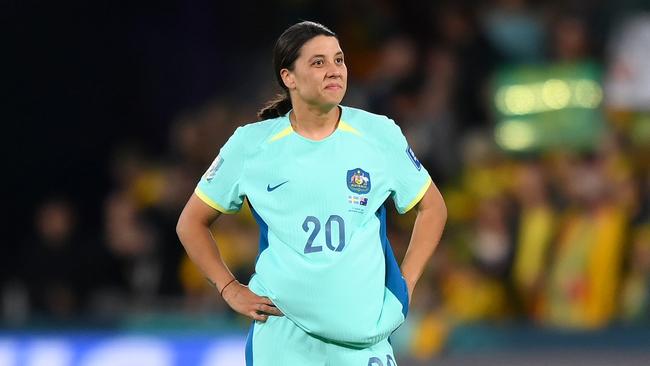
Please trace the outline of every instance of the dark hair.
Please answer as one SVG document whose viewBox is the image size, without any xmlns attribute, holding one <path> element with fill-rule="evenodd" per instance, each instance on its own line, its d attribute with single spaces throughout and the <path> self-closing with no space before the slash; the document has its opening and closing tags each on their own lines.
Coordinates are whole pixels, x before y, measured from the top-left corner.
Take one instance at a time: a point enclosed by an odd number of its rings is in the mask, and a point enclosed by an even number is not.
<svg viewBox="0 0 650 366">
<path fill-rule="evenodd" d="M 308 41 L 317 36 L 322 35 L 338 38 L 336 34 L 326 27 L 321 24 L 309 21 L 304 21 L 293 25 L 283 32 L 276 42 L 273 51 L 273 67 L 277 83 L 283 89 L 283 93 L 278 95 L 270 101 L 259 111 L 257 115 L 260 120 L 279 117 L 287 113 L 292 107 L 288 89 L 283 82 L 279 72 L 285 68 L 293 71 L 295 60 L 299 57 L 302 46 Z"/>
</svg>

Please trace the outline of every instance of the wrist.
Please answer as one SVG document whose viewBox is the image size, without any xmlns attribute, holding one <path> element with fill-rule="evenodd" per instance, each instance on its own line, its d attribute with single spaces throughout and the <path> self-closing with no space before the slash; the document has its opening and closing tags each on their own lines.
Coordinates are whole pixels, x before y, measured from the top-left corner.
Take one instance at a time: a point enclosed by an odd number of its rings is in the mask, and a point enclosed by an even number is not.
<svg viewBox="0 0 650 366">
<path fill-rule="evenodd" d="M 223 286 L 219 292 L 221 297 L 224 298 L 224 293 L 227 288 L 232 287 L 233 287 L 236 282 L 237 282 L 236 278 L 233 278 Z"/>
</svg>

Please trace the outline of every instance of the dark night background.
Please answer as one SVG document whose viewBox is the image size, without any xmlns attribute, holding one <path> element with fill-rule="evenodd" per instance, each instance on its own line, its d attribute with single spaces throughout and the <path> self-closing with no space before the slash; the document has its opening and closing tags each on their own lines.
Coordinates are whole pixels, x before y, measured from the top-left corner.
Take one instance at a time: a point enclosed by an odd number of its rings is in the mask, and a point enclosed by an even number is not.
<svg viewBox="0 0 650 366">
<path fill-rule="evenodd" d="M 268 54 L 268 68 L 260 72 L 260 84 L 271 81 L 270 55 L 273 42 L 286 26 L 300 19 L 316 19 L 335 28 L 343 10 L 335 1 L 305 5 L 291 1 L 275 4 L 271 2 L 223 2 L 199 0 L 195 1 L 127 2 L 42 2 L 14 1 L 3 4 L 2 19 L 9 30 L 5 35 L 3 91 L 6 160 L 5 166 L 7 189 L 11 210 L 6 210 L 11 226 L 8 243 L 30 227 L 28 217 L 35 203 L 44 196 L 59 193 L 72 196 L 82 207 L 85 226 L 90 230 L 97 217 L 97 199 L 106 193 L 109 182 L 106 169 L 109 153 L 118 142 L 135 141 L 152 154 L 162 152 L 168 143 L 169 124 L 177 114 L 200 105 L 210 98 L 260 98 L 250 91 L 255 87 L 242 82 L 240 75 L 259 63 L 259 54 Z M 384 4 L 403 14 L 403 26 L 417 28 L 418 9 Z M 363 5 L 348 5 L 346 11 L 355 10 Z"/>
</svg>

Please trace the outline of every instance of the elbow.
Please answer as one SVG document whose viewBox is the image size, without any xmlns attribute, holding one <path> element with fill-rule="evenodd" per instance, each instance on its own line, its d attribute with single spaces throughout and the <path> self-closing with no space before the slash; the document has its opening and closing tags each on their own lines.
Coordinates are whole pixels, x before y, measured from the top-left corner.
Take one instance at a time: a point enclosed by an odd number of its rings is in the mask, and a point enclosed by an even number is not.
<svg viewBox="0 0 650 366">
<path fill-rule="evenodd" d="M 444 226 L 445 223 L 446 224 L 448 217 L 448 213 L 446 205 L 445 206 L 443 202 L 443 205 L 440 211 L 441 220 Z"/>
<path fill-rule="evenodd" d="M 444 223 L 445 221 L 446 223 L 448 216 L 448 210 L 446 204 L 444 200 L 441 195 L 440 202 L 440 204 L 439 213 Z"/>
<path fill-rule="evenodd" d="M 182 242 L 183 238 L 187 232 L 188 229 L 186 219 L 185 221 L 184 216 L 185 215 L 181 214 L 176 225 L 176 233 L 182 244 Z"/>
</svg>

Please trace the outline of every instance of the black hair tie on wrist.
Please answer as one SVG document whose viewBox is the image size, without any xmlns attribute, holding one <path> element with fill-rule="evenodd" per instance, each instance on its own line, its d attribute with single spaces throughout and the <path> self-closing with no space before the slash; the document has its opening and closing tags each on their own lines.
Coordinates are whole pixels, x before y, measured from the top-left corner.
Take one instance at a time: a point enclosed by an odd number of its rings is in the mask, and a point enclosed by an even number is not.
<svg viewBox="0 0 650 366">
<path fill-rule="evenodd" d="M 227 287 L 237 279 L 234 278 L 229 282 L 222 288 L 220 292 L 220 296 L 223 297 L 223 292 L 225 289 Z"/>
</svg>

